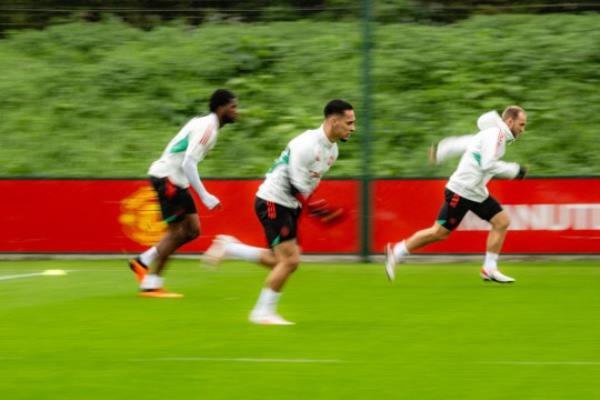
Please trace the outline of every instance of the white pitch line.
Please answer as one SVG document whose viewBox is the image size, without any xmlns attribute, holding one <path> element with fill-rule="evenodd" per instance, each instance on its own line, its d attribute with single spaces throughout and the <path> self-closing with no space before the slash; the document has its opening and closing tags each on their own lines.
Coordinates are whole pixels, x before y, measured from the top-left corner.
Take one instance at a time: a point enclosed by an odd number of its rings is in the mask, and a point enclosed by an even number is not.
<svg viewBox="0 0 600 400">
<path fill-rule="evenodd" d="M 253 363 L 321 363 L 325 364 L 342 363 L 342 360 L 330 359 L 292 359 L 270 358 L 248 358 L 246 357 L 238 358 L 206 357 L 167 357 L 163 358 L 133 359 L 129 360 L 132 362 L 154 362 L 158 361 L 173 362 L 230 362 Z"/>
<path fill-rule="evenodd" d="M 0 281 L 7 280 L 11 280 L 25 278 L 39 276 L 47 276 L 66 275 L 66 270 L 64 274 L 57 274 L 47 273 L 50 271 L 57 271 L 55 270 L 47 270 L 41 272 L 24 274 L 10 275 L 0 276 Z M 69 271 L 67 272 L 71 272 L 73 271 Z"/>
<path fill-rule="evenodd" d="M 498 361 L 494 362 L 483 362 L 486 364 L 511 365 L 538 366 L 545 366 L 549 365 L 564 366 L 600 366 L 600 361 Z"/>
<path fill-rule="evenodd" d="M 44 274 L 42 273 L 31 273 L 27 274 L 9 275 L 4 276 L 0 276 L 0 281 L 3 280 L 7 280 L 18 279 L 36 276 L 41 276 Z"/>
</svg>

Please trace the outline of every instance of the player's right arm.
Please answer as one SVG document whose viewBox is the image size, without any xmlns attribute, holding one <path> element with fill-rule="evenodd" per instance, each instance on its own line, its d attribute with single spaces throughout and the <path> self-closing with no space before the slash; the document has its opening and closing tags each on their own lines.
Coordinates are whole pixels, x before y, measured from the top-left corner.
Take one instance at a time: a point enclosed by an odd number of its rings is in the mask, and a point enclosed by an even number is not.
<svg viewBox="0 0 600 400">
<path fill-rule="evenodd" d="M 443 139 L 433 148 L 434 153 L 431 158 L 434 163 L 438 164 L 450 158 L 462 156 L 469 146 L 475 135 L 465 135 L 461 136 L 454 136 Z"/>
<path fill-rule="evenodd" d="M 290 144 L 289 151 L 289 158 L 288 171 L 292 195 L 299 199 L 302 204 L 304 205 L 316 187 L 310 174 L 309 167 L 313 157 L 309 147 L 300 143 L 296 143 L 294 144 Z"/>
<path fill-rule="evenodd" d="M 314 162 L 315 157 L 314 150 L 309 146 L 302 145 L 298 146 L 291 146 L 289 158 L 289 173 L 291 193 L 301 204 L 308 212 L 311 217 L 317 218 L 320 222 L 325 224 L 338 222 L 343 213 L 342 209 L 338 207 L 332 207 L 326 200 L 313 198 L 312 195 L 317 186 L 320 181 L 320 176 L 314 176 L 310 169 L 311 164 Z"/>
</svg>

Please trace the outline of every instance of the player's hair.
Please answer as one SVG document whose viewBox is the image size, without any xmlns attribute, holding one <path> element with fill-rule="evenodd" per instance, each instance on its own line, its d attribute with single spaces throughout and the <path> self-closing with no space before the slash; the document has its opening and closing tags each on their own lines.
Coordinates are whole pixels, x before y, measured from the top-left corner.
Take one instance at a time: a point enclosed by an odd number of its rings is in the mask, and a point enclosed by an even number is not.
<svg viewBox="0 0 600 400">
<path fill-rule="evenodd" d="M 512 106 L 508 106 L 503 112 L 502 115 L 502 119 L 505 120 L 509 119 L 509 118 L 514 120 L 518 118 L 519 114 L 521 113 L 525 114 L 525 113 L 524 109 L 519 106 L 515 105 L 510 105 Z"/>
<path fill-rule="evenodd" d="M 343 100 L 335 99 L 327 103 L 324 109 L 324 114 L 326 118 L 334 114 L 343 115 L 345 111 L 349 110 L 353 110 L 353 106 L 349 103 Z"/>
<path fill-rule="evenodd" d="M 217 89 L 211 96 L 209 104 L 210 110 L 211 112 L 215 112 L 220 106 L 226 105 L 237 97 L 230 91 L 226 89 Z"/>
</svg>

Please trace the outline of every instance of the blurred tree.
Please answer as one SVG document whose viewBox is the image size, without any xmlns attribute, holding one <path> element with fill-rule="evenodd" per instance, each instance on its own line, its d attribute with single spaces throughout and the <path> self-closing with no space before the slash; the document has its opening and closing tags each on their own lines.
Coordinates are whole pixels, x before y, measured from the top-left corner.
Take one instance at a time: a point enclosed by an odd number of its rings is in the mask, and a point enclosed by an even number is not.
<svg viewBox="0 0 600 400">
<path fill-rule="evenodd" d="M 240 20 L 244 21 L 287 20 L 316 17 L 356 18 L 360 16 L 360 3 L 352 0 L 95 0 L 4 0 L 0 5 L 0 31 L 36 27 L 41 28 L 51 23 L 69 18 L 82 19 L 88 21 L 99 21 L 103 14 L 114 14 L 137 27 L 148 28 L 172 19 L 182 19 L 194 26 L 208 20 Z M 545 13 L 599 11 L 600 3 L 587 0 L 539 0 L 514 2 L 509 0 L 478 1 L 474 0 L 450 0 L 442 1 L 420 0 L 373 0 L 376 20 L 383 23 L 411 21 L 447 23 L 466 18 L 473 14 L 522 13 Z M 342 14 L 336 11 L 344 9 Z"/>
</svg>

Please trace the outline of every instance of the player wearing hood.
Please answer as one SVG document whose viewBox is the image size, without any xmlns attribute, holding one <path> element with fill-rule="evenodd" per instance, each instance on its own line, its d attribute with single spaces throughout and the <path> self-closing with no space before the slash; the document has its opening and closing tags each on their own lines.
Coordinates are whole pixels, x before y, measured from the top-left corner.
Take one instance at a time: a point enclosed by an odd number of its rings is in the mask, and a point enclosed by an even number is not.
<svg viewBox="0 0 600 400">
<path fill-rule="evenodd" d="M 426 245 L 446 239 L 459 224 L 469 210 L 492 225 L 488 235 L 485 260 L 480 272 L 481 279 L 503 283 L 514 282 L 514 279 L 501 273 L 496 265 L 510 222 L 509 216 L 496 199 L 488 193 L 487 184 L 492 177 L 503 177 L 523 180 L 528 170 L 516 163 L 501 161 L 508 142 L 515 140 L 523 134 L 527 120 L 526 112 L 519 106 L 508 106 L 500 117 L 495 110 L 484 114 L 477 121 L 479 132 L 473 135 L 446 138 L 433 146 L 430 152 L 431 161 L 437 163 L 454 156 L 462 155 L 459 165 L 448 181 L 444 195 L 445 199 L 434 224 L 429 228 L 418 231 L 408 238 L 394 244 L 388 243 L 385 249 L 386 256 L 385 269 L 389 280 L 395 279 L 395 267 L 405 256 Z"/>
</svg>

